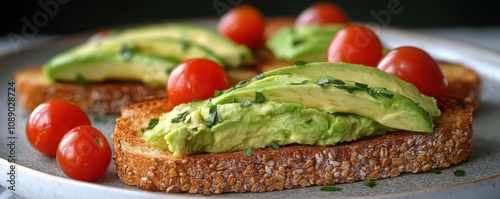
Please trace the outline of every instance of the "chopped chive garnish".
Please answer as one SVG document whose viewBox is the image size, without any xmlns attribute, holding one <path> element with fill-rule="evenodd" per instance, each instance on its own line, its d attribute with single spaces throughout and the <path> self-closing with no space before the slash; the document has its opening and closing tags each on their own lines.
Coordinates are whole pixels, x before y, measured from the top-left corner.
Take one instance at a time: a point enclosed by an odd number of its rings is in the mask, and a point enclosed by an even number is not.
<svg viewBox="0 0 500 199">
<path fill-rule="evenodd" d="M 171 121 L 171 123 L 178 123 L 184 121 L 186 116 L 188 115 L 187 111 L 185 111 L 183 112 L 178 114 L 177 117 L 173 118 Z"/>
<path fill-rule="evenodd" d="M 454 173 L 454 175 L 458 177 L 463 176 L 465 176 L 465 171 L 463 170 L 456 170 Z"/>
<path fill-rule="evenodd" d="M 129 61 L 131 59 L 132 55 L 131 49 L 129 48 L 127 44 L 122 44 L 120 47 L 119 51 L 121 56 L 122 57 L 124 61 Z"/>
<path fill-rule="evenodd" d="M 294 62 L 294 65 L 297 66 L 301 66 L 306 64 L 306 62 L 301 61 L 298 61 Z"/>
<path fill-rule="evenodd" d="M 76 83 L 79 85 L 87 85 L 88 83 L 85 78 L 84 78 L 82 74 L 78 73 L 76 76 Z"/>
<path fill-rule="evenodd" d="M 254 99 L 253 103 L 261 103 L 265 102 L 265 98 L 263 94 L 260 92 L 256 92 L 255 95 L 255 101 Z"/>
<path fill-rule="evenodd" d="M 281 147 L 275 142 L 273 140 L 269 145 L 269 147 L 273 149 L 277 150 Z"/>
<path fill-rule="evenodd" d="M 355 81 L 355 86 L 359 88 L 365 89 L 368 88 L 368 85 L 356 82 Z"/>
<path fill-rule="evenodd" d="M 375 181 L 371 179 L 367 179 L 364 184 L 364 185 L 369 187 L 372 188 L 377 185 Z"/>
<path fill-rule="evenodd" d="M 299 45 L 303 43 L 305 41 L 302 39 L 295 39 L 294 41 L 293 39 L 292 46 L 294 46 Z"/>
<path fill-rule="evenodd" d="M 393 94 L 392 94 L 380 92 L 381 95 L 389 99 L 390 99 L 395 95 Z"/>
<path fill-rule="evenodd" d="M 180 40 L 181 44 L 181 51 L 184 53 L 186 53 L 189 49 L 191 45 L 188 41 L 180 39 L 182 40 Z"/>
<path fill-rule="evenodd" d="M 245 100 L 240 104 L 240 108 L 241 106 L 242 108 L 250 106 L 252 103 L 250 100 Z"/>
<path fill-rule="evenodd" d="M 214 94 L 214 98 L 219 96 L 223 94 L 223 91 L 217 90 L 215 90 Z"/>
<path fill-rule="evenodd" d="M 436 169 L 432 168 L 430 169 L 426 172 L 437 174 L 441 174 L 441 170 L 440 169 Z"/>
<path fill-rule="evenodd" d="M 154 118 L 150 120 L 147 127 L 143 129 L 141 129 L 142 134 L 143 133 L 147 130 L 150 130 L 154 128 L 159 122 L 159 120 Z"/>
<path fill-rule="evenodd" d="M 248 148 L 245 150 L 245 154 L 243 154 L 247 157 L 250 157 L 252 153 L 253 148 L 252 150 L 252 148 Z"/>
<path fill-rule="evenodd" d="M 209 121 L 205 121 L 205 124 L 210 127 L 214 126 L 217 122 L 217 107 L 216 105 L 212 105 L 209 110 L 210 116 Z"/>
<path fill-rule="evenodd" d="M 342 188 L 331 186 L 324 186 L 326 187 L 322 187 L 321 186 L 320 191 L 328 191 L 332 192 L 341 191 L 342 189 Z"/>
</svg>

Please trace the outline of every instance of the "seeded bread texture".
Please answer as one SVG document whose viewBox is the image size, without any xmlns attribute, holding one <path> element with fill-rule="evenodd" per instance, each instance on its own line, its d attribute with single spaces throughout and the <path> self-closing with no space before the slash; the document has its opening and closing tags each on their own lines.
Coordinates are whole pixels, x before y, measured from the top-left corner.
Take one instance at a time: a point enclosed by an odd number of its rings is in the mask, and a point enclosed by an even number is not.
<svg viewBox="0 0 500 199">
<path fill-rule="evenodd" d="M 174 193 L 181 192 L 215 194 L 230 192 L 265 192 L 316 185 L 327 185 L 359 181 L 366 179 L 380 179 L 396 176 L 404 172 L 418 173 L 434 168 L 444 168 L 464 161 L 470 156 L 472 139 L 472 117 L 473 109 L 468 98 L 464 101 L 447 98 L 439 105 L 443 112 L 441 116 L 435 120 L 435 129 L 433 133 L 396 132 L 385 135 L 327 147 L 299 145 L 284 146 L 276 150 L 270 148 L 254 149 L 250 157 L 245 156 L 244 151 L 228 153 L 197 154 L 179 158 L 173 157 L 170 151 L 150 146 L 142 136 L 141 129 L 145 128 L 150 120 L 158 117 L 172 108 L 167 99 L 147 101 L 128 105 L 122 108 L 122 116 L 117 119 L 115 130 L 112 136 L 115 153 L 114 160 L 119 178 L 125 183 L 147 190 Z"/>
</svg>

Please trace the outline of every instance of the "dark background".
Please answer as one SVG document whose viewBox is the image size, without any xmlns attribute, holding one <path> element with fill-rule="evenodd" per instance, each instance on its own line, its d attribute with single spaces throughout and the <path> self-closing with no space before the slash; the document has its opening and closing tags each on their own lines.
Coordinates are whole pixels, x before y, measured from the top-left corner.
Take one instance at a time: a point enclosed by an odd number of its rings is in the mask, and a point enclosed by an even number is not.
<svg viewBox="0 0 500 199">
<path fill-rule="evenodd" d="M 27 21 L 34 23 L 33 16 L 38 16 L 39 23 L 35 24 L 39 34 L 65 34 L 121 25 L 160 21 L 183 18 L 218 17 L 230 7 L 239 4 L 252 4 L 261 10 L 265 16 L 286 15 L 296 16 L 305 8 L 316 1 L 310 0 L 296 1 L 274 0 L 201 0 L 197 1 L 137 0 L 124 0 L 120 1 L 100 0 L 3 0 L 0 7 L 0 34 L 5 35 L 11 32 L 20 34 Z M 344 9 L 352 20 L 364 22 L 377 22 L 386 25 L 409 28 L 419 28 L 461 26 L 500 26 L 500 1 L 492 0 L 484 1 L 460 0 L 385 0 L 381 1 L 369 0 L 338 0 L 334 2 Z M 384 15 L 381 22 L 372 13 L 389 14 L 388 5 L 390 3 L 399 3 L 402 11 L 396 14 L 391 14 L 390 20 Z M 55 12 L 49 14 L 39 3 L 49 5 L 51 1 L 54 5 L 47 6 Z"/>
</svg>

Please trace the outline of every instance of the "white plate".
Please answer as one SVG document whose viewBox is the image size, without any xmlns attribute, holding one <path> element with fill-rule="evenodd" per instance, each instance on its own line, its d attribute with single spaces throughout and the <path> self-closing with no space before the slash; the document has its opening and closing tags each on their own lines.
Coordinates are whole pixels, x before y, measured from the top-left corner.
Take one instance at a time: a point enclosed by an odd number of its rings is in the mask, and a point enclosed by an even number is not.
<svg viewBox="0 0 500 199">
<path fill-rule="evenodd" d="M 94 183 L 81 182 L 67 178 L 58 168 L 54 159 L 46 157 L 33 149 L 28 143 L 25 137 L 25 126 L 28 113 L 16 103 L 16 121 L 15 139 L 9 139 L 7 123 L 7 105 L 8 82 L 13 80 L 12 74 L 15 70 L 43 63 L 52 56 L 85 40 L 90 34 L 82 34 L 74 36 L 61 38 L 27 48 L 15 53 L 0 57 L 1 68 L 0 79 L 1 97 L 0 102 L 4 103 L 0 108 L 0 123 L 3 129 L 0 135 L 0 184 L 5 187 L 11 186 L 8 180 L 11 165 L 15 165 L 15 193 L 27 198 L 123 198 L 127 197 L 144 198 L 169 197 L 178 198 L 324 198 L 330 197 L 341 198 L 361 197 L 367 198 L 500 198 L 500 136 L 497 132 L 500 120 L 500 55 L 480 48 L 446 39 L 427 36 L 401 30 L 384 28 L 378 28 L 377 32 L 382 38 L 385 43 L 391 47 L 402 45 L 413 45 L 423 48 L 440 60 L 455 62 L 460 62 L 473 68 L 483 77 L 481 110 L 474 117 L 473 155 L 468 161 L 443 170 L 441 174 L 424 173 L 418 174 L 404 174 L 400 176 L 388 179 L 378 180 L 375 188 L 364 187 L 363 182 L 335 185 L 343 189 L 338 192 L 321 192 L 318 186 L 267 193 L 233 193 L 208 196 L 188 194 L 171 194 L 150 192 L 139 190 L 135 187 L 125 185 L 116 177 L 114 162 L 108 169 L 104 176 Z M 106 122 L 93 122 L 111 141 L 110 136 L 114 128 L 114 117 L 108 117 Z M 454 177 L 453 172 L 460 169 L 467 173 L 462 177 Z M 10 152 L 15 153 L 16 165 L 8 162 Z M 15 141 L 15 149 L 10 150 L 8 145 L 9 141 Z M 206 21 L 201 23 L 209 26 L 213 25 L 213 21 Z"/>
</svg>

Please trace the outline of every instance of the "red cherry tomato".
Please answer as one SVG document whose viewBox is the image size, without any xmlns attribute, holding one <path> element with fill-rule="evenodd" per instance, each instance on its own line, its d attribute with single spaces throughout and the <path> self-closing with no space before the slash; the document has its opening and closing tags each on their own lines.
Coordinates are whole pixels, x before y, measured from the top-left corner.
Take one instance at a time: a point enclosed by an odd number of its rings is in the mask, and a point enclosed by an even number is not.
<svg viewBox="0 0 500 199">
<path fill-rule="evenodd" d="M 346 13 L 339 7 L 337 5 L 330 2 L 318 2 L 309 7 L 305 11 L 301 12 L 295 22 L 295 26 L 300 26 L 308 24 L 325 24 L 344 23 L 348 23 L 349 20 Z"/>
<path fill-rule="evenodd" d="M 263 34 L 264 30 L 265 22 L 264 18 L 260 11 L 253 7 L 248 5 L 243 5 L 235 8 L 231 10 L 227 13 L 223 15 L 218 24 L 218 32 L 223 35 L 227 37 L 240 44 L 245 45 L 250 48 L 253 49 L 262 45 L 264 40 L 263 39 Z"/>
<path fill-rule="evenodd" d="M 198 58 L 192 59 L 183 62 L 173 70 L 168 80 L 167 87 L 167 95 L 173 106 L 183 103 L 191 102 L 192 100 L 197 99 L 203 100 L 214 96 L 215 90 L 224 90 L 228 88 L 228 79 L 225 70 L 218 64 L 208 59 L 202 58 Z"/>
<path fill-rule="evenodd" d="M 85 113 L 78 107 L 65 101 L 59 100 L 50 100 L 39 105 L 29 116 L 26 128 L 27 137 L 32 146 L 39 151 L 48 156 L 55 157 L 58 144 L 66 133 L 73 128 L 82 125 L 90 125 L 91 123 L 86 113 Z"/>
<path fill-rule="evenodd" d="M 424 51 L 418 48 L 409 46 L 404 46 L 395 49 L 386 54 L 382 59 L 378 65 L 378 68 L 411 83 L 417 87 L 421 93 L 435 98 L 439 100 L 443 95 L 447 87 L 447 81 L 443 75 L 438 65 L 432 57 Z"/>
<path fill-rule="evenodd" d="M 109 144 L 104 135 L 97 129 L 91 126 L 83 125 L 72 129 L 65 135 L 59 144 L 56 157 L 58 165 L 66 175 L 74 179 L 85 181 L 94 181 L 104 174 L 110 164 L 111 158 L 111 149 Z"/>
<path fill-rule="evenodd" d="M 330 43 L 328 50 L 328 62 L 345 62 L 365 65 L 375 67 L 382 57 L 382 45 L 375 33 L 368 28 L 363 26 L 351 25 L 346 27 L 341 30 L 335 35 Z"/>
</svg>

